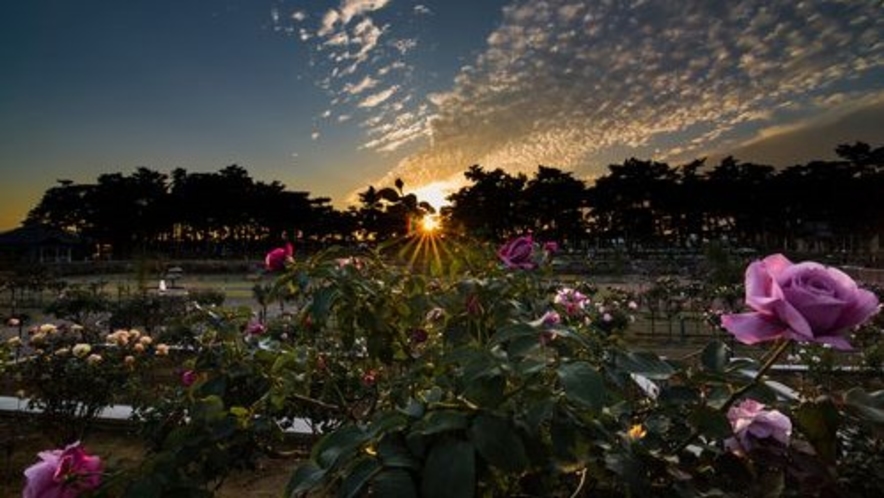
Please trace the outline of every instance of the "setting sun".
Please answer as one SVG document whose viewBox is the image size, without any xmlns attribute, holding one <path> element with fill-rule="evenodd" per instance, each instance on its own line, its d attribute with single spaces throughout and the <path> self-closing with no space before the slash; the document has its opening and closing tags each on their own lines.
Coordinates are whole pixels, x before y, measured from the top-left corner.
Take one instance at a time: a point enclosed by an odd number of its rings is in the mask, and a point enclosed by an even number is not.
<svg viewBox="0 0 884 498">
<path fill-rule="evenodd" d="M 434 233 L 441 228 L 441 221 L 438 215 L 432 214 L 428 214 L 423 217 L 420 222 L 420 230 L 424 233 L 429 234 Z"/>
</svg>

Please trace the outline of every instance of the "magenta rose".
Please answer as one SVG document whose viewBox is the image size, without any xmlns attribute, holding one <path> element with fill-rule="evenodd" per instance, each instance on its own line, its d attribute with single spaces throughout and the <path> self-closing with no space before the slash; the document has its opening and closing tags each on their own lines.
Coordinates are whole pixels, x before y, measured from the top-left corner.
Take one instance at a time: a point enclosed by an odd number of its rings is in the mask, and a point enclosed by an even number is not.
<svg viewBox="0 0 884 498">
<path fill-rule="evenodd" d="M 879 302 L 874 293 L 858 288 L 854 280 L 840 270 L 812 262 L 793 263 L 779 253 L 750 264 L 745 273 L 746 305 L 754 311 L 740 314 L 727 314 L 722 316 L 722 325 L 743 343 L 750 344 L 783 338 L 806 342 L 814 342 L 828 344 L 838 349 L 849 350 L 851 346 L 845 337 L 850 329 L 863 323 L 879 310 Z"/>
<path fill-rule="evenodd" d="M 265 269 L 269 271 L 281 271 L 285 269 L 286 263 L 292 261 L 294 248 L 292 244 L 287 242 L 285 246 L 283 247 L 276 248 L 268 252 L 265 257 Z"/>
<path fill-rule="evenodd" d="M 740 404 L 732 406 L 729 410 L 727 416 L 735 436 L 725 441 L 726 448 L 732 451 L 740 451 L 747 452 L 752 450 L 761 440 L 771 440 L 788 446 L 792 430 L 791 420 L 784 414 L 776 410 L 765 410 L 765 405 L 752 399 L 745 399 Z"/>
<path fill-rule="evenodd" d="M 196 373 L 192 370 L 187 370 L 181 373 L 181 382 L 185 387 L 189 387 L 193 385 L 196 381 L 197 377 Z"/>
<path fill-rule="evenodd" d="M 43 451 L 38 454 L 41 461 L 27 468 L 24 472 L 27 481 L 22 494 L 23 498 L 76 498 L 86 491 L 93 490 L 99 486 L 101 481 L 101 461 L 99 457 L 86 454 L 79 442 L 67 446 L 64 450 Z"/>
<path fill-rule="evenodd" d="M 531 235 L 526 235 L 509 241 L 498 250 L 497 254 L 507 268 L 514 269 L 533 269 L 536 265 L 533 257 L 534 245 Z"/>
<path fill-rule="evenodd" d="M 246 328 L 246 332 L 250 335 L 263 335 L 266 331 L 266 327 L 263 323 L 257 322 L 250 322 Z"/>
</svg>

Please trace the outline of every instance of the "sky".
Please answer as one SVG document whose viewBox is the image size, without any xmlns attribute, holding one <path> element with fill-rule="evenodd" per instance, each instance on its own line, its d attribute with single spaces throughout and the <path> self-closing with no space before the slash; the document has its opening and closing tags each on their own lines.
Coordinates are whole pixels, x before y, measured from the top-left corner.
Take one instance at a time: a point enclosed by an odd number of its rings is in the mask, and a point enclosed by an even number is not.
<svg viewBox="0 0 884 498">
<path fill-rule="evenodd" d="M 130 173 L 141 166 L 167 173 L 180 166 L 190 172 L 210 172 L 238 163 L 260 181 L 280 180 L 290 189 L 330 198 L 339 208 L 355 201 L 357 191 L 403 179 L 406 189 L 431 202 L 463 185 L 463 172 L 472 164 L 530 174 L 540 165 L 558 167 L 588 182 L 606 173 L 608 165 L 633 157 L 679 164 L 700 157 L 719 158 L 732 153 L 738 159 L 783 167 L 832 156 L 837 144 L 859 141 L 884 146 L 884 0 L 582 0 L 7 0 L 0 11 L 0 230 L 14 228 L 59 179 L 91 184 L 102 173 Z"/>
</svg>

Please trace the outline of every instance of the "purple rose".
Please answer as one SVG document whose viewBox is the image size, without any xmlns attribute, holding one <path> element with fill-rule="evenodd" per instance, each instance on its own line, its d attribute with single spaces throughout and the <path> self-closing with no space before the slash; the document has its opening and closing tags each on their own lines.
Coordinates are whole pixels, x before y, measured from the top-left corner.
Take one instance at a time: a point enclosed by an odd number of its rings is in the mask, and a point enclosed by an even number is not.
<svg viewBox="0 0 884 498">
<path fill-rule="evenodd" d="M 497 254 L 507 268 L 514 269 L 533 269 L 536 265 L 533 258 L 534 245 L 531 235 L 526 235 L 509 241 L 498 250 Z"/>
<path fill-rule="evenodd" d="M 741 451 L 746 452 L 751 451 L 760 440 L 771 439 L 783 445 L 788 445 L 792 430 L 791 420 L 784 414 L 776 410 L 764 410 L 765 405 L 752 399 L 745 399 L 741 403 L 730 408 L 727 415 L 735 436 L 725 441 L 726 448 L 732 451 Z"/>
<path fill-rule="evenodd" d="M 748 265 L 745 278 L 746 303 L 754 312 L 722 315 L 722 325 L 743 343 L 750 344 L 783 338 L 806 342 L 828 343 L 836 349 L 847 350 L 852 349 L 845 336 L 848 330 L 863 323 L 879 310 L 879 302 L 874 293 L 859 288 L 851 278 L 840 270 L 812 262 L 793 263 L 779 253 Z"/>
<path fill-rule="evenodd" d="M 42 461 L 27 468 L 24 472 L 27 481 L 22 494 L 23 498 L 76 498 L 86 491 L 96 489 L 101 483 L 101 459 L 97 456 L 87 455 L 78 441 L 68 446 L 63 450 L 44 451 L 37 454 Z"/>
</svg>

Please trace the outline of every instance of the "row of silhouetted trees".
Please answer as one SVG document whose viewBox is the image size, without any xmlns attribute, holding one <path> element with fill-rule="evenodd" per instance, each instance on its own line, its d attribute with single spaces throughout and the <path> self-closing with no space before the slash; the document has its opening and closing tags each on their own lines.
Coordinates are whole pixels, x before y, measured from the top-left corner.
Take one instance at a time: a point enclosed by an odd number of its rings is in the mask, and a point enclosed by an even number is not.
<svg viewBox="0 0 884 498">
<path fill-rule="evenodd" d="M 701 160 L 673 167 L 665 163 L 632 158 L 609 166 L 609 171 L 590 185 L 559 169 L 540 165 L 531 177 L 471 165 L 464 174 L 468 184 L 449 197 L 450 204 L 440 214 L 449 234 L 497 240 L 530 231 L 542 239 L 561 241 L 573 247 L 615 245 L 649 247 L 696 246 L 706 240 L 728 240 L 735 244 L 763 248 L 793 248 L 800 243 L 823 250 L 865 250 L 884 228 L 884 149 L 859 142 L 836 147 L 837 161 L 815 161 L 778 170 L 767 165 L 740 162 L 730 156 L 713 165 Z M 291 192 L 278 181 L 267 183 L 253 179 L 245 169 L 234 164 L 214 173 L 192 173 L 178 168 L 169 175 L 143 167 L 130 174 L 102 174 L 94 184 L 78 184 L 64 180 L 47 190 L 38 205 L 31 210 L 25 223 L 40 223 L 72 231 L 113 250 L 114 257 L 126 257 L 138 251 L 160 251 L 175 257 L 253 254 L 285 238 L 298 238 L 307 246 L 406 237 L 412 220 L 433 211 L 431 207 L 406 190 L 401 180 L 386 188 L 369 187 L 359 194 L 359 204 L 342 211 L 333 207 L 329 198 L 313 198 L 309 192 Z"/>
</svg>

